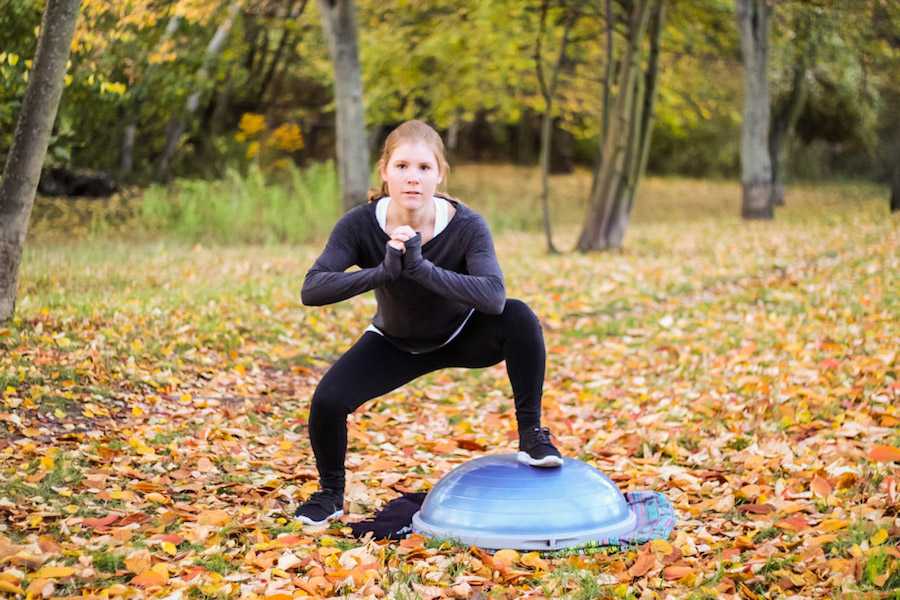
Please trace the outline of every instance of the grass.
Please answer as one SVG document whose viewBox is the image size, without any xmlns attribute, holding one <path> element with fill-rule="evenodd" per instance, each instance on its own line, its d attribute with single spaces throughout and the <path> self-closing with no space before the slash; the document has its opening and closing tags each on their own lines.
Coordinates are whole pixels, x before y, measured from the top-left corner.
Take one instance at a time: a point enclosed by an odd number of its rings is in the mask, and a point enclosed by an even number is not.
<svg viewBox="0 0 900 600">
<path fill-rule="evenodd" d="M 230 168 L 222 180 L 178 180 L 167 186 L 155 185 L 143 190 L 132 189 L 106 200 L 37 199 L 30 228 L 30 237 L 64 244 L 67 240 L 96 239 L 154 240 L 161 237 L 187 244 L 297 244 L 323 239 L 340 213 L 338 180 L 335 167 L 331 162 L 284 170 L 278 178 L 269 178 L 252 165 L 244 175 Z M 479 164 L 453 167 L 447 191 L 484 214 L 495 233 L 514 231 L 543 231 L 539 171 L 530 167 Z M 641 182 L 631 221 L 635 225 L 666 224 L 685 222 L 740 222 L 740 186 L 733 181 L 648 177 Z M 885 194 L 882 187 L 865 182 L 799 183 L 789 186 L 786 206 L 777 209 L 777 219 L 786 223 L 804 223 L 811 209 L 817 210 L 826 225 L 841 225 L 845 211 L 872 211 L 871 198 Z M 563 249 L 574 243 L 574 234 L 565 230 L 578 226 L 584 218 L 591 179 L 589 170 L 581 168 L 570 174 L 551 176 L 550 212 Z M 48 272 L 36 285 L 49 291 L 55 287 L 56 275 Z M 641 240 L 646 252 L 662 251 L 658 237 Z M 877 210 L 886 211 L 886 199 Z M 128 277 L 118 283 L 128 285 Z"/>
</svg>

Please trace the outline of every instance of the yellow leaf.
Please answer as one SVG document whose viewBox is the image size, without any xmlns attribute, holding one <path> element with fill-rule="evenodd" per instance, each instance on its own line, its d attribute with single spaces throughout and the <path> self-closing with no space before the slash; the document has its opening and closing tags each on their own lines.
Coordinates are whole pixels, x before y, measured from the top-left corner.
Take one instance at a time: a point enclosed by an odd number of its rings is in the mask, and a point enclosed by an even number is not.
<svg viewBox="0 0 900 600">
<path fill-rule="evenodd" d="M 156 492 L 150 492 L 144 496 L 144 499 L 158 504 L 168 504 L 172 501 L 168 497 Z"/>
<path fill-rule="evenodd" d="M 0 580 L 0 592 L 3 592 L 11 594 L 16 594 L 23 595 L 25 592 L 20 587 L 2 580 Z"/>
<path fill-rule="evenodd" d="M 32 575 L 32 578 L 43 578 L 47 579 L 54 578 L 62 578 L 71 576 L 75 573 L 75 569 L 71 567 L 48 566 L 42 568 Z"/>
<path fill-rule="evenodd" d="M 539 552 L 530 552 L 521 556 L 520 562 L 524 565 L 536 569 L 547 570 L 548 566 L 546 561 L 540 557 Z"/>
<path fill-rule="evenodd" d="M 169 554 L 173 556 L 177 554 L 177 547 L 173 543 L 169 542 L 162 542 L 161 546 L 164 551 Z"/>
<path fill-rule="evenodd" d="M 671 544 L 665 540 L 659 539 L 655 539 L 651 541 L 651 547 L 654 552 L 658 552 L 664 555 L 668 555 L 672 553 L 673 549 Z"/>
<path fill-rule="evenodd" d="M 823 530 L 827 532 L 831 532 L 839 530 L 844 528 L 848 526 L 849 521 L 840 519 L 826 519 L 821 522 L 820 527 Z"/>
<path fill-rule="evenodd" d="M 144 414 L 144 410 L 139 406 L 133 406 L 131 411 L 133 416 L 139 417 L 143 415 Z"/>
<path fill-rule="evenodd" d="M 878 546 L 884 543 L 888 538 L 888 532 L 886 528 L 882 528 L 872 535 L 870 539 L 870 544 L 873 546 Z"/>
<path fill-rule="evenodd" d="M 519 559 L 520 555 L 516 550 L 510 549 L 503 549 L 496 552 L 493 556 L 494 565 L 509 567 L 513 566 Z"/>
</svg>

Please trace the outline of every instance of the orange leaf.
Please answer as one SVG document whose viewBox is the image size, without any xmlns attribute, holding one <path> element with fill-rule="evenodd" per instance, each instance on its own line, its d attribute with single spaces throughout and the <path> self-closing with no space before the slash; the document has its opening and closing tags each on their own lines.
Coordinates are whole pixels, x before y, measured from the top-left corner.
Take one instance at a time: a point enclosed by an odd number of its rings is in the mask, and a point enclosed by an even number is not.
<svg viewBox="0 0 900 600">
<path fill-rule="evenodd" d="M 146 587 L 159 586 L 165 585 L 168 581 L 168 578 L 156 571 L 148 570 L 133 578 L 130 583 L 133 585 Z"/>
<path fill-rule="evenodd" d="M 814 477 L 810 484 L 810 488 L 813 493 L 823 498 L 830 496 L 833 491 L 833 487 L 828 480 L 820 477 Z"/>
<path fill-rule="evenodd" d="M 151 539 L 158 540 L 164 542 L 168 542 L 176 545 L 176 546 L 186 540 L 182 536 L 175 534 L 160 534 L 155 536 Z"/>
<path fill-rule="evenodd" d="M 82 524 L 88 527 L 95 528 L 107 528 L 118 519 L 120 515 L 114 514 L 110 514 L 105 517 L 99 518 L 86 518 L 82 520 Z"/>
<path fill-rule="evenodd" d="M 412 534 L 400 542 L 400 546 L 406 548 L 411 548 L 411 549 L 420 547 L 424 544 L 425 538 L 418 534 Z"/>
<path fill-rule="evenodd" d="M 639 555 L 636 561 L 628 570 L 629 574 L 633 577 L 640 577 L 644 575 L 654 567 L 656 563 L 655 556 L 651 553 L 644 553 Z"/>
<path fill-rule="evenodd" d="M 673 565 L 665 568 L 662 573 L 663 577 L 668 580 L 679 580 L 693 573 L 693 568 L 686 566 L 677 566 Z"/>
<path fill-rule="evenodd" d="M 878 462 L 885 462 L 900 461 L 900 448 L 886 445 L 874 445 L 868 455 L 869 459 Z"/>
<path fill-rule="evenodd" d="M 140 574 L 150 569 L 151 565 L 151 555 L 147 549 L 142 549 L 131 553 L 126 558 L 124 562 L 127 569 L 133 573 Z"/>
<path fill-rule="evenodd" d="M 806 529 L 809 526 L 805 518 L 797 514 L 796 516 L 784 519 L 776 523 L 776 527 L 796 532 Z"/>
<path fill-rule="evenodd" d="M 197 520 L 200 525 L 206 525 L 221 526 L 229 522 L 231 518 L 225 510 L 208 510 L 200 513 L 198 516 Z"/>
</svg>

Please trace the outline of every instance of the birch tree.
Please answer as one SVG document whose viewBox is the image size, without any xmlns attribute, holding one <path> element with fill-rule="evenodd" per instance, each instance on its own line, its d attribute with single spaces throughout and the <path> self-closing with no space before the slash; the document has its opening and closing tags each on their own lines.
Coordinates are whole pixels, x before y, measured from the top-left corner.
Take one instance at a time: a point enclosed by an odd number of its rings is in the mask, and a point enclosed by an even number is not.
<svg viewBox="0 0 900 600">
<path fill-rule="evenodd" d="M 10 319 L 14 313 L 19 266 L 33 203 L 52 128 L 57 112 L 63 88 L 63 81 L 81 0 L 48 0 L 43 15 L 40 35 L 31 74 L 13 140 L 0 182 L 0 322 Z"/>
</svg>

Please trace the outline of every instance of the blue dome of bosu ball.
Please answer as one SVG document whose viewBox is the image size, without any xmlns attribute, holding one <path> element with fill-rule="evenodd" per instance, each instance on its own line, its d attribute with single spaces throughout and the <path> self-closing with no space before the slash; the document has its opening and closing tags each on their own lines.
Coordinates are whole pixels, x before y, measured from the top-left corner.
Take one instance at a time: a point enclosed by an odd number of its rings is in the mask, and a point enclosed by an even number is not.
<svg viewBox="0 0 900 600">
<path fill-rule="evenodd" d="M 566 457 L 559 468 L 538 468 L 518 463 L 515 454 L 501 454 L 481 457 L 460 465 L 440 480 L 427 495 L 421 508 L 413 517 L 413 531 L 434 538 L 454 539 L 460 543 L 491 549 L 551 550 L 575 547 L 594 541 L 625 536 L 636 528 L 636 517 L 623 495 L 607 476 L 584 462 Z"/>
</svg>

